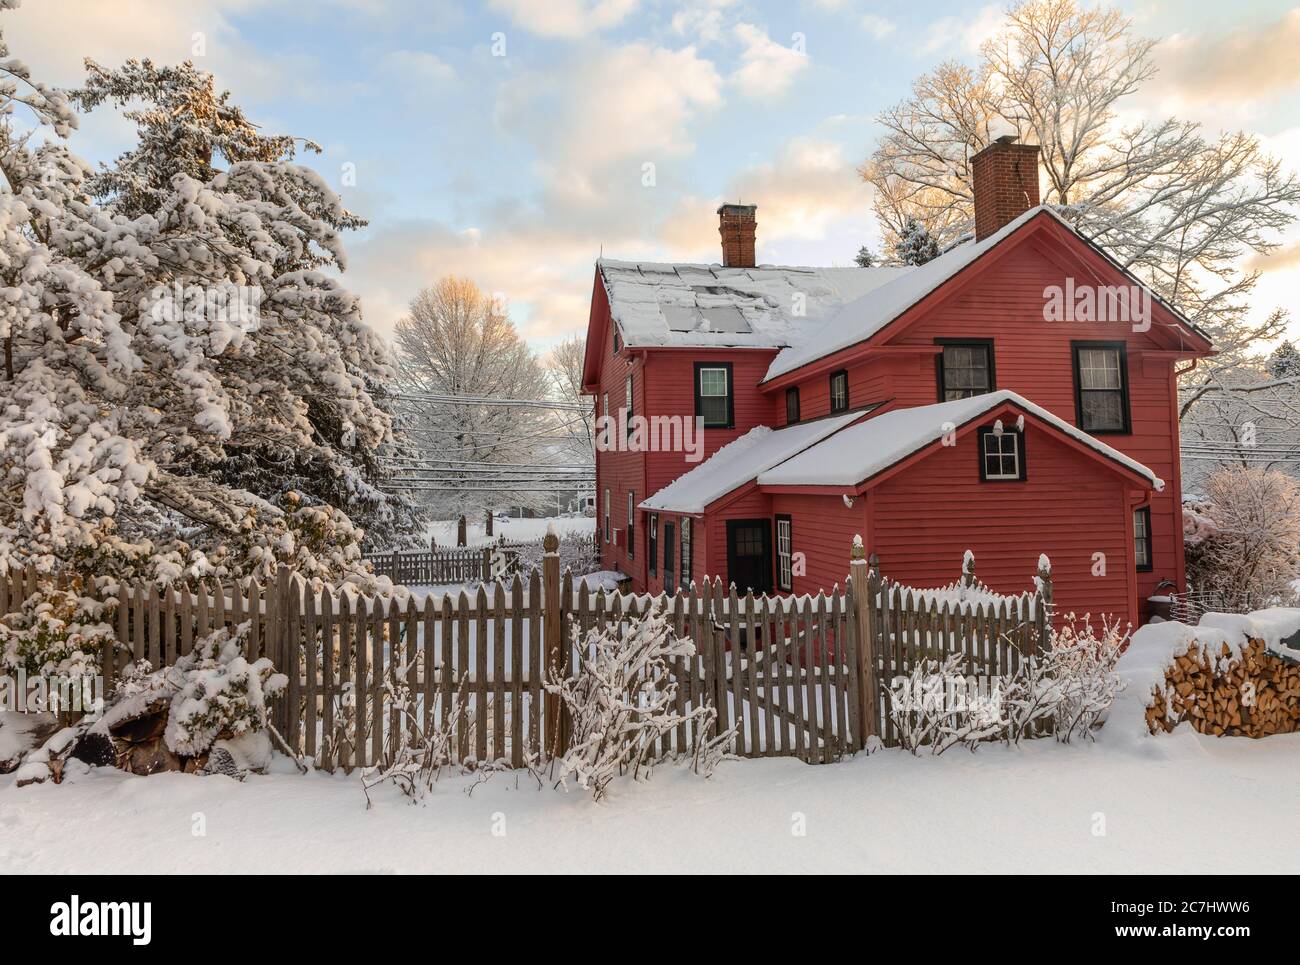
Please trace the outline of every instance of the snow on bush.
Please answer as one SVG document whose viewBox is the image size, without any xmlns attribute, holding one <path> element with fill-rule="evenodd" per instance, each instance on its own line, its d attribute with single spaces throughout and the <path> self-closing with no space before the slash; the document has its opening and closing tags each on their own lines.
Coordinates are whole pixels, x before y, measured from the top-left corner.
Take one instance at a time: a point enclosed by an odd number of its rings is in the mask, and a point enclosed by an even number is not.
<svg viewBox="0 0 1300 965">
<path fill-rule="evenodd" d="M 569 531 L 558 535 L 561 573 L 567 569 L 572 571 L 575 577 L 589 574 L 599 571 L 601 567 L 598 544 L 591 536 L 579 532 Z M 543 541 L 539 540 L 520 546 L 518 560 L 520 569 L 525 573 L 534 568 L 540 568 L 544 554 Z"/>
<path fill-rule="evenodd" d="M 1052 632 L 1052 647 L 1044 656 L 1057 697 L 1054 714 L 1054 733 L 1058 741 L 1068 743 L 1076 736 L 1094 740 L 1094 731 L 1125 685 L 1116 668 L 1129 636 L 1116 622 L 1103 618 L 1100 630 L 1095 629 L 1086 614 L 1080 622 L 1068 615 L 1062 630 Z"/>
<path fill-rule="evenodd" d="M 46 584 L 22 601 L 18 609 L 0 618 L 0 672 L 13 675 L 22 670 L 30 677 L 57 678 L 71 686 L 87 686 L 100 671 L 104 649 L 116 646 L 116 638 L 112 626 L 107 621 L 109 607 L 74 588 L 62 589 Z"/>
<path fill-rule="evenodd" d="M 1069 743 L 1076 737 L 1090 738 L 1125 684 L 1115 669 L 1128 636 L 1117 624 L 1105 619 L 1098 630 L 1086 616 L 1078 620 L 1070 613 L 1061 629 L 1050 632 L 1051 647 L 1031 655 L 1023 652 L 1016 672 L 992 678 L 987 684 L 963 674 L 966 656 L 953 653 L 942 662 L 922 660 L 907 677 L 898 677 L 888 685 L 890 715 L 904 748 L 917 755 L 924 749 L 935 756 L 959 744 L 973 750 L 980 741 L 1003 740 L 1012 745 L 1050 730 L 1058 742 Z"/>
<path fill-rule="evenodd" d="M 438 714 L 431 714 L 428 729 L 423 723 L 423 702 L 407 682 L 408 664 L 392 664 L 386 674 L 384 688 L 390 710 L 405 728 L 408 739 L 401 742 L 394 741 L 386 747 L 383 762 L 361 770 L 361 781 L 368 808 L 372 806 L 369 790 L 385 783 L 391 783 L 415 804 L 429 792 L 451 760 L 453 741 L 466 732 L 470 716 L 467 712 L 467 690 L 469 675 L 464 675 L 447 709 L 448 726 L 443 728 Z"/>
<path fill-rule="evenodd" d="M 647 780 L 656 765 L 669 758 L 667 735 L 679 727 L 688 726 L 693 737 L 689 755 L 694 773 L 708 777 L 725 754 L 734 732 L 713 736 L 718 715 L 712 705 L 697 706 L 683 715 L 674 709 L 679 683 L 674 675 L 674 662 L 684 660 L 688 667 L 697 653 L 691 639 L 675 635 L 662 609 L 655 609 L 643 616 L 589 630 L 584 637 L 574 628 L 574 644 L 578 661 L 576 672 L 566 677 L 554 666 L 545 685 L 547 693 L 559 695 L 570 721 L 570 738 L 566 752 L 554 762 L 560 772 L 556 785 L 567 789 L 569 780 L 601 801 L 614 778 L 630 772 L 636 780 Z"/>
<path fill-rule="evenodd" d="M 144 662 L 124 676 L 100 724 L 105 729 L 140 712 L 161 699 L 169 700 L 168 719 L 164 735 L 167 748 L 179 755 L 190 758 L 210 751 L 219 739 L 239 745 L 249 736 L 265 734 L 269 728 L 267 700 L 285 691 L 288 677 L 275 671 L 271 661 L 264 657 L 250 663 L 243 654 L 251 624 L 244 622 L 233 631 L 224 627 L 196 641 L 192 652 L 179 658 L 173 666 L 155 671 Z M 269 740 L 260 741 L 269 752 Z M 253 758 L 266 755 L 254 752 Z"/>
<path fill-rule="evenodd" d="M 897 678 L 889 684 L 889 713 L 902 747 L 917 756 L 924 749 L 936 756 L 954 746 L 963 745 L 973 750 L 979 742 L 1000 736 L 1006 723 L 1002 715 L 1002 698 L 998 689 L 983 695 L 974 683 L 961 673 L 965 658 L 959 654 L 952 654 L 941 663 L 934 660 L 919 661 L 908 676 Z"/>
<path fill-rule="evenodd" d="M 1220 598 L 1224 607 L 1242 612 L 1287 601 L 1292 592 L 1291 583 L 1300 577 L 1300 483 L 1278 470 L 1224 466 L 1214 471 L 1204 483 L 1206 502 L 1184 512 L 1185 533 L 1191 528 L 1196 539 L 1188 545 L 1188 580 L 1196 589 L 1209 591 Z"/>
</svg>

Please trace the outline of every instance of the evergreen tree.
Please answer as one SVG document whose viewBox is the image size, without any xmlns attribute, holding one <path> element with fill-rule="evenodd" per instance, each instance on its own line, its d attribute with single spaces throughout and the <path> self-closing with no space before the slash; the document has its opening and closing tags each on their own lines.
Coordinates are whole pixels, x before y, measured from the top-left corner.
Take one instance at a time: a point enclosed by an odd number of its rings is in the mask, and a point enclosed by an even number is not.
<svg viewBox="0 0 1300 965">
<path fill-rule="evenodd" d="M 374 492 L 364 460 L 394 439 L 378 387 L 395 376 L 389 349 L 362 321 L 359 301 L 337 278 L 347 265 L 339 232 L 359 223 L 317 173 L 283 158 L 284 142 L 262 141 L 199 72 L 128 66 L 121 75 L 92 69 L 92 83 L 72 99 L 37 82 L 0 41 L 0 285 L 0 341 L 0 565 L 80 565 L 98 574 L 168 581 L 205 576 L 266 577 L 280 562 L 333 581 L 361 576 L 359 532 L 340 505 L 365 509 Z M 72 104 L 128 99 L 140 100 L 141 145 L 97 176 L 63 141 L 78 122 Z M 244 137 L 255 157 L 242 157 L 237 138 Z"/>
<path fill-rule="evenodd" d="M 906 222 L 893 249 L 894 258 L 899 264 L 917 266 L 925 264 L 938 256 L 939 252 L 937 243 L 921 221 L 910 217 Z"/>
<path fill-rule="evenodd" d="M 1289 378 L 1300 376 L 1300 349 L 1297 349 L 1292 341 L 1288 340 L 1280 344 L 1269 357 L 1266 365 L 1271 376 L 1276 379 Z"/>
<path fill-rule="evenodd" d="M 861 246 L 854 260 L 859 267 L 868 268 L 875 266 L 875 257 L 868 246 Z"/>
</svg>

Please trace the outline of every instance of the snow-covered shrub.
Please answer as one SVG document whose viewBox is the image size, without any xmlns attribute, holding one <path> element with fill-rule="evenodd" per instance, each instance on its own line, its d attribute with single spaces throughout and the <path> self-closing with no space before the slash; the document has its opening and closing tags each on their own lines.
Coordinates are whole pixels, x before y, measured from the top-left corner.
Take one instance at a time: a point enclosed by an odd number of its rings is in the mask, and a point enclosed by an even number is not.
<svg viewBox="0 0 1300 965">
<path fill-rule="evenodd" d="M 105 650 L 116 646 L 116 639 L 111 623 L 111 607 L 79 592 L 77 588 L 59 589 L 49 582 L 26 598 L 17 610 L 0 618 L 0 673 L 11 674 L 23 671 L 30 677 L 58 678 L 72 687 L 88 684 L 100 671 Z"/>
<path fill-rule="evenodd" d="M 1221 598 L 1225 607 L 1236 610 L 1265 607 L 1287 600 L 1291 593 L 1291 583 L 1300 577 L 1300 483 L 1278 470 L 1224 466 L 1214 471 L 1204 483 L 1206 502 L 1203 514 L 1209 522 L 1197 525 L 1199 538 L 1188 550 L 1188 580 L 1196 589 L 1208 591 Z M 1189 519 L 1184 511 L 1185 531 Z"/>
<path fill-rule="evenodd" d="M 991 693 L 981 693 L 974 682 L 962 674 L 965 658 L 959 654 L 951 654 L 941 663 L 934 660 L 919 661 L 908 676 L 901 676 L 889 683 L 889 712 L 902 747 L 917 756 L 924 750 L 936 756 L 960 744 L 973 750 L 979 742 L 996 738 L 1002 734 L 1005 724 L 1001 691 L 996 686 Z"/>
<path fill-rule="evenodd" d="M 689 751 L 694 772 L 708 777 L 723 757 L 734 732 L 714 736 L 718 714 L 712 705 L 697 706 L 683 715 L 675 710 L 678 685 L 672 664 L 680 658 L 690 663 L 697 651 L 689 638 L 677 637 L 662 609 L 654 609 L 642 617 L 589 630 L 584 637 L 575 626 L 574 639 L 578 662 L 575 672 L 565 678 L 557 667 L 550 668 L 545 691 L 559 696 L 572 724 L 567 751 L 555 761 L 559 771 L 558 785 L 567 789 L 569 779 L 601 801 L 614 777 L 630 772 L 638 780 L 648 779 L 654 767 L 669 757 L 667 735 L 686 724 L 694 737 Z"/>
<path fill-rule="evenodd" d="M 1125 685 L 1115 669 L 1129 635 L 1115 622 L 1104 618 L 1099 632 L 1085 615 L 1079 622 L 1069 614 L 1061 630 L 1051 632 L 1052 646 L 1048 655 L 1049 673 L 1059 694 L 1054 716 L 1054 733 L 1058 741 L 1068 744 L 1074 735 L 1093 739 L 1093 731 Z"/>
<path fill-rule="evenodd" d="M 270 659 L 264 657 L 250 663 L 243 654 L 251 624 L 245 622 L 232 631 L 222 627 L 195 642 L 192 652 L 177 659 L 173 666 L 155 671 L 145 662 L 124 675 L 99 726 L 104 731 L 165 699 L 169 711 L 163 738 L 169 750 L 182 757 L 196 757 L 212 750 L 221 741 L 236 759 L 261 762 L 269 758 L 268 699 L 284 692 L 288 677 L 275 671 Z"/>
<path fill-rule="evenodd" d="M 411 690 L 407 680 L 407 665 L 392 665 L 386 675 L 384 688 L 391 709 L 406 730 L 407 739 L 399 743 L 395 741 L 385 748 L 385 758 L 378 764 L 361 770 L 361 784 L 367 799 L 367 807 L 372 806 L 369 791 L 380 784 L 391 783 L 415 803 L 427 794 L 451 760 L 453 743 L 466 725 L 467 690 L 469 674 L 463 676 L 448 708 L 448 728 L 442 728 L 439 714 L 431 714 L 428 730 L 424 727 L 422 699 Z"/>
<path fill-rule="evenodd" d="M 1086 615 L 1080 620 L 1069 614 L 1060 630 L 1051 630 L 1051 647 L 1033 655 L 1023 655 L 1018 669 L 1003 684 L 1007 741 L 1015 744 L 1047 724 L 1059 742 L 1068 743 L 1076 736 L 1092 739 L 1093 731 L 1124 685 L 1115 669 L 1129 635 L 1115 622 L 1104 618 L 1099 631 Z"/>
</svg>

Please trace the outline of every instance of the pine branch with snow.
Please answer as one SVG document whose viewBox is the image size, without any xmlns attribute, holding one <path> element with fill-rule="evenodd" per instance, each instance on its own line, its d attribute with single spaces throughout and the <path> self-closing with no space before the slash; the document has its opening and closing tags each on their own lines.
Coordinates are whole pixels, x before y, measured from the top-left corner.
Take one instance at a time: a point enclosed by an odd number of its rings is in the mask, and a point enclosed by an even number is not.
<svg viewBox="0 0 1300 965">
<path fill-rule="evenodd" d="M 40 85 L 14 60 L 0 79 L 0 327 L 4 369 L 0 396 L 0 569 L 32 563 L 45 572 L 72 562 L 91 565 L 129 559 L 156 579 L 224 552 L 236 577 L 246 557 L 229 546 L 295 511 L 283 504 L 291 489 L 305 502 L 353 515 L 348 526 L 371 522 L 393 530 L 415 519 L 409 502 L 389 497 L 377 488 L 379 450 L 393 440 L 392 421 L 379 386 L 394 375 L 390 351 L 362 321 L 359 301 L 336 277 L 347 265 L 340 234 L 360 224 L 318 174 L 292 161 L 293 140 L 259 133 L 202 71 L 131 62 L 116 72 L 92 64 L 86 88 L 69 98 Z M 76 122 L 73 104 L 89 110 L 131 101 L 140 144 L 97 175 L 60 141 Z M 37 144 L 24 124 L 53 131 L 54 139 Z"/>
</svg>

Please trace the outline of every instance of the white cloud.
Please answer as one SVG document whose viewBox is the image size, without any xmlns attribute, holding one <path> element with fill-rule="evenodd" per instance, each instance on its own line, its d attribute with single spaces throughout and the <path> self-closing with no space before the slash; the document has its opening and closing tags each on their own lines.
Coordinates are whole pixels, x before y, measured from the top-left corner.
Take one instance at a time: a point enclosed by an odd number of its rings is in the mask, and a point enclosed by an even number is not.
<svg viewBox="0 0 1300 965">
<path fill-rule="evenodd" d="M 860 19 L 861 26 L 876 39 L 883 39 L 894 33 L 897 27 L 896 23 L 889 19 L 869 12 Z"/>
<path fill-rule="evenodd" d="M 1156 57 L 1161 70 L 1156 79 L 1157 86 L 1167 86 L 1186 99 L 1249 99 L 1277 94 L 1300 85 L 1300 61 L 1294 53 L 1300 44 L 1300 9 L 1294 9 L 1275 20 L 1237 29 L 1225 35 L 1182 33 L 1170 37 L 1156 48 Z"/>
<path fill-rule="evenodd" d="M 734 29 L 735 36 L 744 46 L 741 56 L 741 65 L 731 76 L 732 83 L 746 96 L 756 98 L 777 96 L 789 88 L 798 74 L 807 67 L 808 57 L 804 51 L 793 46 L 799 38 L 792 38 L 792 46 L 786 46 L 772 40 L 764 29 L 748 23 L 740 23 Z"/>
<path fill-rule="evenodd" d="M 659 236 L 673 259 L 703 258 L 714 262 L 719 257 L 716 207 L 723 199 L 758 204 L 759 261 L 771 262 L 783 257 L 780 253 L 804 247 L 799 243 L 820 241 L 842 234 L 864 241 L 871 229 L 870 190 L 857 174 L 856 165 L 839 143 L 815 137 L 796 137 L 787 142 L 772 160 L 755 165 L 733 177 L 721 198 L 686 197 L 679 200 L 671 217 L 664 223 Z M 845 263 L 857 249 L 846 249 Z"/>
<path fill-rule="evenodd" d="M 593 48 L 589 55 L 575 57 L 564 69 L 525 73 L 511 80 L 497 112 L 501 126 L 532 141 L 541 156 L 541 164 L 551 184 L 581 188 L 616 164 L 636 165 L 638 176 L 640 164 L 683 155 L 693 150 L 689 124 L 703 111 L 713 110 L 722 103 L 721 80 L 712 62 L 700 57 L 693 46 L 675 50 L 640 42 L 609 49 Z"/>
<path fill-rule="evenodd" d="M 395 50 L 387 53 L 382 57 L 379 65 L 381 70 L 403 80 L 434 82 L 445 82 L 455 79 L 456 73 L 452 67 L 435 55 L 427 51 L 405 50 Z"/>
<path fill-rule="evenodd" d="M 953 50 L 966 54 L 977 53 L 984 41 L 997 34 L 1005 22 L 1005 13 L 999 5 L 986 5 L 971 15 L 945 17 L 923 28 L 920 52 L 927 55 Z"/>
<path fill-rule="evenodd" d="M 492 0 L 491 7 L 508 14 L 516 24 L 538 35 L 569 38 L 579 38 L 617 25 L 636 9 L 639 0 Z"/>
</svg>

